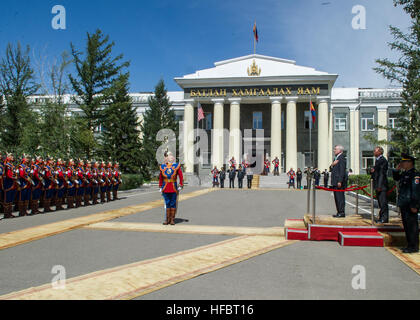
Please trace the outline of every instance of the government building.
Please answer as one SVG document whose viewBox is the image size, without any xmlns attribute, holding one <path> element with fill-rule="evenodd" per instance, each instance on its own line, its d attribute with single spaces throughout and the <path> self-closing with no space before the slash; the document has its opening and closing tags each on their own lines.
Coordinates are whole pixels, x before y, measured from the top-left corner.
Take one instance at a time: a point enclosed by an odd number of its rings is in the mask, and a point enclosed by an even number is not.
<svg viewBox="0 0 420 320">
<path fill-rule="evenodd" d="M 255 154 L 255 146 L 258 141 L 264 148 L 263 156 L 271 160 L 277 157 L 281 160 L 281 172 L 286 172 L 291 168 L 317 167 L 321 170 L 328 169 L 333 159 L 333 146 L 339 144 L 344 146 L 349 166 L 355 174 L 363 173 L 374 163 L 373 146 L 366 137 L 373 136 L 381 140 L 389 139 L 386 129 L 378 129 L 375 125 L 395 125 L 396 115 L 401 105 L 401 89 L 333 88 L 338 75 L 320 71 L 313 68 L 297 65 L 295 61 L 255 54 L 214 63 L 214 68 L 199 70 L 194 73 L 175 78 L 182 91 L 168 92 L 170 98 L 179 120 L 183 122 L 184 131 L 183 140 L 185 171 L 189 174 L 208 175 L 211 167 L 227 165 L 232 156 L 239 162 L 243 159 L 244 154 Z M 200 154 L 200 163 L 196 164 L 191 160 L 197 157 L 194 141 L 194 131 L 198 128 L 208 131 L 208 149 Z M 139 104 L 138 108 L 140 116 L 147 107 L 148 94 L 133 94 L 134 101 Z M 310 100 L 316 111 L 316 119 L 313 125 L 310 109 Z M 198 106 L 204 111 L 204 119 L 198 122 Z M 388 146 L 384 146 L 386 155 L 391 156 Z M 263 129 L 263 136 L 256 133 L 259 129 Z"/>
<path fill-rule="evenodd" d="M 333 159 L 333 146 L 339 144 L 344 146 L 349 168 L 356 174 L 363 173 L 374 163 L 373 146 L 366 137 L 372 136 L 382 140 L 390 139 L 385 129 L 378 129 L 375 125 L 394 126 L 396 122 L 396 115 L 401 105 L 401 89 L 343 88 L 333 87 L 339 75 L 320 71 L 310 67 L 297 65 L 295 61 L 254 54 L 223 61 L 216 62 L 212 68 L 200 70 L 174 79 L 182 90 L 167 92 L 178 120 L 184 129 L 181 135 L 181 155 L 187 175 L 208 176 L 211 169 L 216 165 L 219 169 L 225 165 L 227 169 L 232 155 L 239 164 L 245 155 L 265 158 L 272 160 L 278 156 L 281 165 L 280 172 L 286 172 L 292 168 L 316 167 L 322 171 L 328 169 Z M 132 93 L 131 97 L 137 109 L 140 120 L 148 106 L 148 98 L 154 93 Z M 197 141 L 195 128 L 207 133 L 206 150 L 196 151 Z M 313 125 L 310 102 L 314 105 L 316 117 Z M 198 121 L 198 108 L 202 108 L 204 119 Z M 385 155 L 392 159 L 392 154 L 387 146 L 383 146 L 385 150 Z"/>
</svg>

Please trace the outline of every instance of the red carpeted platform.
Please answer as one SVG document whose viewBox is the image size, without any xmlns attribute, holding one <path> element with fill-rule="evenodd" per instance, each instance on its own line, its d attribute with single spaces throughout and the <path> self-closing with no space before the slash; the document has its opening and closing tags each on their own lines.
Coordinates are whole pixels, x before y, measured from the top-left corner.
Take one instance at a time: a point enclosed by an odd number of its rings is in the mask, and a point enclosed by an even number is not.
<svg viewBox="0 0 420 320">
<path fill-rule="evenodd" d="M 339 231 L 339 242 L 341 246 L 360 246 L 367 247 L 365 246 L 376 247 L 384 247 L 384 237 L 376 232 L 343 232 Z"/>
<path fill-rule="evenodd" d="M 303 241 L 308 240 L 308 231 L 307 229 L 291 228 L 286 228 L 286 240 L 301 240 Z"/>
</svg>

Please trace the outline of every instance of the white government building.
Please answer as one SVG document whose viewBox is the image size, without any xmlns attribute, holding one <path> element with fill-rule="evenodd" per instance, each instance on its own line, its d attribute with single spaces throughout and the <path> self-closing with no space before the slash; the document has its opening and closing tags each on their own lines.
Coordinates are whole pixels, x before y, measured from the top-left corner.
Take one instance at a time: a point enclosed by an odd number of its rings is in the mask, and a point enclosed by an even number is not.
<svg viewBox="0 0 420 320">
<path fill-rule="evenodd" d="M 313 68 L 297 65 L 295 61 L 254 54 L 223 61 L 216 62 L 212 68 L 200 70 L 174 79 L 182 90 L 167 92 L 179 121 L 183 121 L 184 168 L 187 175 L 199 175 L 208 176 L 210 169 L 214 166 L 220 168 L 224 165 L 228 166 L 229 160 L 233 155 L 238 162 L 242 160 L 244 153 L 251 153 L 255 156 L 255 147 L 251 150 L 244 150 L 244 141 L 263 144 L 264 156 L 271 160 L 277 156 L 281 161 L 281 172 L 286 172 L 291 168 L 316 167 L 322 171 L 330 167 L 333 157 L 333 145 L 340 144 L 345 147 L 349 167 L 357 174 L 362 173 L 374 163 L 373 146 L 364 136 L 373 134 L 381 140 L 389 138 L 386 130 L 376 128 L 375 124 L 395 126 L 396 114 L 401 105 L 401 89 L 334 88 L 338 75 L 320 71 Z M 188 134 L 198 128 L 206 130 L 209 137 L 208 150 L 199 154 L 205 163 L 194 164 L 192 160 L 195 156 L 194 133 Z M 137 108 L 140 119 L 148 107 L 147 102 L 152 93 L 131 93 L 132 99 Z M 309 104 L 311 100 L 316 110 L 316 121 L 312 128 L 312 121 Z M 197 111 L 199 103 L 203 108 L 205 119 L 197 123 Z M 264 136 L 255 136 L 258 129 L 264 129 Z M 389 149 L 384 145 L 386 155 L 393 157 Z M 227 136 L 221 133 L 224 129 L 229 131 Z M 308 142 L 311 131 L 311 143 Z"/>
</svg>

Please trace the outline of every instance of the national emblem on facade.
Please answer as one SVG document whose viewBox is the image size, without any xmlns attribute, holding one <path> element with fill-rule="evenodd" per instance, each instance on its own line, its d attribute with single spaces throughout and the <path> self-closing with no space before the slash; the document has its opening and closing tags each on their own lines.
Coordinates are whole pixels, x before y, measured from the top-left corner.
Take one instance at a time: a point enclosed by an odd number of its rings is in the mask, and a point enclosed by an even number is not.
<svg viewBox="0 0 420 320">
<path fill-rule="evenodd" d="M 259 68 L 254 59 L 253 62 L 250 67 L 247 68 L 248 76 L 260 76 L 261 72 L 261 68 Z"/>
</svg>

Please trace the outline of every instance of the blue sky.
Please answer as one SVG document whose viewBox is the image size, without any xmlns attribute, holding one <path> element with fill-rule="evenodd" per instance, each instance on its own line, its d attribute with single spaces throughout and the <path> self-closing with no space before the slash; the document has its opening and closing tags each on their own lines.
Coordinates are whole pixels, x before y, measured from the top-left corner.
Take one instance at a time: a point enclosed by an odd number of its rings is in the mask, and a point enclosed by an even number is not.
<svg viewBox="0 0 420 320">
<path fill-rule="evenodd" d="M 115 42 L 114 54 L 123 53 L 125 59 L 131 61 L 131 92 L 153 91 L 155 85 L 160 78 L 164 79 L 169 90 L 180 90 L 173 78 L 202 69 L 212 67 L 214 62 L 250 54 L 253 50 L 252 26 L 256 19 L 260 38 L 256 53 L 295 60 L 299 65 L 310 66 L 322 71 L 340 74 L 335 87 L 389 87 L 388 82 L 371 70 L 377 57 L 398 57 L 388 49 L 386 42 L 392 40 L 387 25 L 393 25 L 406 29 L 411 21 L 400 8 L 395 8 L 390 0 L 265 0 L 259 1 L 243 0 L 161 0 L 157 1 L 127 0 L 83 0 L 20 0 L 4 3 L 0 15 L 0 57 L 8 42 L 29 44 L 36 54 L 53 58 L 65 50 L 69 51 L 71 41 L 80 49 L 84 49 L 87 32 L 94 32 L 98 27 Z M 54 5 L 63 5 L 66 9 L 66 30 L 54 30 L 51 26 L 52 15 L 51 10 Z M 363 5 L 366 9 L 367 30 L 353 30 L 351 23 L 353 18 L 352 9 L 354 5 Z"/>
</svg>

